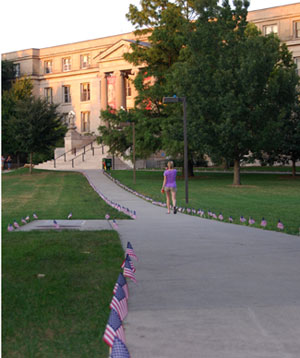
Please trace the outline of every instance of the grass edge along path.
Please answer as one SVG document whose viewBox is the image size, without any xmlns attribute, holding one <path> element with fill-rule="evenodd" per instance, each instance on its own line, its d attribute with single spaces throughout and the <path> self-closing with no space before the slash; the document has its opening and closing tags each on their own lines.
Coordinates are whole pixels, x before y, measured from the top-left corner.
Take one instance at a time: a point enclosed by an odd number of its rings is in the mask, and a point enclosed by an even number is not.
<svg viewBox="0 0 300 358">
<path fill-rule="evenodd" d="M 98 196 L 81 173 L 37 171 L 31 176 L 28 171 L 22 169 L 4 175 L 2 189 L 3 194 L 2 217 L 2 243 L 2 356 L 9 358 L 37 357 L 88 358 L 95 356 L 108 357 L 108 350 L 102 339 L 102 337 L 109 314 L 109 305 L 116 280 L 120 271 L 120 263 L 125 257 L 118 234 L 114 231 L 61 231 L 7 232 L 6 222 L 37 211 L 40 219 L 63 218 L 76 206 L 72 218 L 103 218 L 108 211 L 111 218 L 128 219 L 125 215 L 107 206 Z"/>
<path fill-rule="evenodd" d="M 231 184 L 231 177 L 230 173 L 197 173 L 197 177 L 189 181 L 190 197 L 195 203 L 198 195 L 198 201 L 206 201 L 202 208 L 196 207 L 191 207 L 184 205 L 183 190 L 184 181 L 181 177 L 177 182 L 179 189 L 177 195 L 177 203 L 180 212 L 208 219 L 219 220 L 219 216 L 224 218 L 220 221 L 231 223 L 230 215 L 234 224 L 247 225 L 262 229 L 274 231 L 282 231 L 289 234 L 300 235 L 300 185 L 299 176 L 295 179 L 287 175 L 281 176 L 277 174 L 243 174 L 243 181 L 247 184 L 240 187 L 233 187 Z M 141 171 L 137 171 L 137 185 L 131 184 L 131 172 L 127 171 L 111 171 L 111 174 L 106 173 L 107 177 L 114 181 L 117 185 L 137 196 L 153 204 L 165 207 L 165 197 L 160 194 L 160 190 L 163 176 L 161 171 L 149 171 L 145 172 Z M 276 227 L 279 219 L 284 225 L 283 230 Z M 266 229 L 261 225 L 263 217 L 267 223 Z M 197 180 L 202 186 L 198 188 Z M 280 188 L 283 194 L 279 194 Z M 241 222 L 241 216 L 245 221 Z"/>
</svg>

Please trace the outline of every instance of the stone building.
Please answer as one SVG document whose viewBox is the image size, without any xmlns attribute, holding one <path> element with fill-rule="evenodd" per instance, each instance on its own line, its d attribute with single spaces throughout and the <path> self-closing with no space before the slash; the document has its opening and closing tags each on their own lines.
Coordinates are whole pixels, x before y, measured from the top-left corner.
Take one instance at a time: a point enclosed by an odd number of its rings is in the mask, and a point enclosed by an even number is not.
<svg viewBox="0 0 300 358">
<path fill-rule="evenodd" d="M 59 104 L 59 111 L 70 119 L 69 112 L 73 113 L 72 121 L 74 121 L 73 131 L 66 142 L 65 150 L 81 145 L 88 141 L 88 135 L 97 134 L 100 123 L 100 109 L 106 109 L 108 104 L 114 108 L 133 108 L 136 92 L 132 80 L 139 69 L 124 61 L 123 54 L 130 50 L 130 44 L 136 39 L 133 33 L 127 33 L 114 36 L 45 48 L 21 50 L 2 54 L 2 60 L 10 60 L 14 62 L 17 76 L 27 75 L 32 78 L 34 85 L 34 94 L 43 96 L 52 102 Z M 286 42 L 289 49 L 293 54 L 294 59 L 300 75 L 300 3 L 248 12 L 248 20 L 256 24 L 263 34 L 276 33 L 282 41 Z M 140 38 L 143 46 L 148 46 L 147 39 Z"/>
</svg>

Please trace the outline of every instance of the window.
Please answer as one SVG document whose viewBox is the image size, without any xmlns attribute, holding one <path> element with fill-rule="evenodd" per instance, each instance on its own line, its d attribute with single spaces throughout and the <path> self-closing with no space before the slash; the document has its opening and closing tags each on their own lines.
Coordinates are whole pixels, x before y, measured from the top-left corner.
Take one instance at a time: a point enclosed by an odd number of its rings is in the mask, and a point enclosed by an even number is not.
<svg viewBox="0 0 300 358">
<path fill-rule="evenodd" d="M 268 35 L 272 33 L 277 34 L 278 34 L 278 28 L 277 24 L 273 24 L 271 25 L 267 25 L 263 27 L 264 31 L 264 35 Z"/>
<path fill-rule="evenodd" d="M 70 103 L 71 101 L 71 97 L 70 86 L 63 86 L 63 103 Z"/>
<path fill-rule="evenodd" d="M 300 75 L 300 57 L 294 59 L 297 67 L 296 69 L 296 73 L 297 73 L 299 77 Z"/>
<path fill-rule="evenodd" d="M 20 63 L 16 63 L 18 64 L 13 64 L 14 71 L 15 75 L 16 78 L 20 77 Z"/>
<path fill-rule="evenodd" d="M 294 27 L 295 31 L 295 36 L 296 38 L 300 38 L 300 21 L 296 21 L 294 24 L 295 28 Z"/>
<path fill-rule="evenodd" d="M 52 73 L 52 61 L 48 60 L 49 61 L 45 61 L 44 64 L 44 73 L 47 74 Z"/>
<path fill-rule="evenodd" d="M 48 103 L 52 103 L 53 102 L 52 93 L 52 88 L 50 87 L 46 88 L 44 90 L 44 96 Z"/>
<path fill-rule="evenodd" d="M 81 101 L 89 101 L 90 99 L 90 84 L 88 83 L 82 83 L 81 86 Z"/>
<path fill-rule="evenodd" d="M 63 71 L 70 71 L 71 69 L 71 58 L 69 57 L 65 58 L 63 58 Z"/>
<path fill-rule="evenodd" d="M 85 69 L 89 67 L 90 65 L 90 56 L 87 54 L 83 54 L 85 55 L 81 55 L 80 60 L 82 70 L 83 69 Z"/>
<path fill-rule="evenodd" d="M 89 132 L 90 130 L 90 112 L 81 112 L 81 132 Z"/>
<path fill-rule="evenodd" d="M 127 97 L 131 97 L 132 93 L 131 82 L 132 81 L 128 78 L 125 79 L 126 89 L 126 95 Z"/>
</svg>

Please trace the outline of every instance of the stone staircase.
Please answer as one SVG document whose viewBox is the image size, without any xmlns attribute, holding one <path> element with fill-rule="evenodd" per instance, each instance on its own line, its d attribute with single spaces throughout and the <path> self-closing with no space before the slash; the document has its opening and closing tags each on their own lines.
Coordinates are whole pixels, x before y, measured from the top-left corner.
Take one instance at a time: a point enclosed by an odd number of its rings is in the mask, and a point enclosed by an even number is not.
<svg viewBox="0 0 300 358">
<path fill-rule="evenodd" d="M 76 153 L 69 152 L 54 159 L 37 165 L 33 168 L 38 169 L 50 170 L 67 171 L 75 171 L 87 169 L 102 169 L 102 160 L 105 158 L 109 158 L 113 159 L 113 168 L 118 170 L 129 169 L 131 168 L 130 163 L 126 161 L 126 164 L 121 158 L 117 157 L 112 158 L 111 154 L 108 155 L 107 148 L 103 146 L 98 144 L 97 142 L 93 142 L 93 146 L 89 145 L 84 148 L 78 149 L 77 148 Z"/>
</svg>

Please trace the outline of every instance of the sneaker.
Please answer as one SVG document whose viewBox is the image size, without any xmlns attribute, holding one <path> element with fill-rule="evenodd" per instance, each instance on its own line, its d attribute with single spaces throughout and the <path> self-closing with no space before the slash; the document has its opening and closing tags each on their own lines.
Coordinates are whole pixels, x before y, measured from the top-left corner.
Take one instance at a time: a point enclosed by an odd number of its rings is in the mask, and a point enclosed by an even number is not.
<svg viewBox="0 0 300 358">
<path fill-rule="evenodd" d="M 177 213 L 177 209 L 178 208 L 174 207 L 174 211 L 173 211 L 175 215 Z"/>
</svg>

